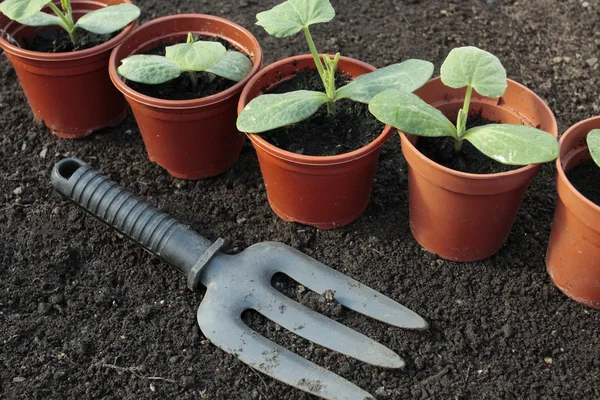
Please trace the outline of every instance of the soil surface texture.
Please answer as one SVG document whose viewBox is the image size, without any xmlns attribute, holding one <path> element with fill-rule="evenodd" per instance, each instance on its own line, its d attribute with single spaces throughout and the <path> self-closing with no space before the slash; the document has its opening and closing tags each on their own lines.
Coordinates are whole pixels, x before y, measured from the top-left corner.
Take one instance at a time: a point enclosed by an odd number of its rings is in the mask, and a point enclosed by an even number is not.
<svg viewBox="0 0 600 400">
<path fill-rule="evenodd" d="M 408 220 L 406 163 L 396 134 L 383 146 L 369 208 L 355 223 L 328 232 L 281 221 L 269 208 L 255 152 L 248 142 L 237 164 L 221 176 L 191 183 L 175 179 L 149 160 L 132 114 L 119 127 L 102 131 L 82 140 L 59 140 L 35 122 L 11 64 L 3 55 L 0 59 L 0 338 L 0 399 L 132 399 L 307 400 L 315 397 L 260 374 L 208 342 L 197 325 L 196 313 L 205 293 L 187 291 L 185 277 L 53 193 L 48 179 L 54 163 L 67 156 L 79 157 L 148 201 L 165 210 L 210 239 L 227 238 L 226 252 L 237 253 L 253 243 L 268 240 L 284 242 L 411 308 L 430 322 L 430 330 L 418 332 L 395 328 L 357 314 L 325 300 L 287 279 L 276 279 L 275 287 L 297 300 L 378 341 L 401 355 L 407 363 L 405 370 L 386 370 L 362 363 L 313 344 L 250 311 L 244 317 L 254 329 L 295 352 L 357 384 L 379 399 L 600 399 L 600 313 L 566 298 L 552 283 L 545 270 L 544 258 L 556 200 L 554 163 L 546 164 L 530 185 L 507 242 L 500 252 L 484 261 L 465 263 L 446 262 L 420 248 L 411 235 Z M 379 67 L 412 58 L 430 60 L 438 68 L 453 46 L 476 45 L 500 57 L 510 77 L 538 93 L 555 112 L 561 133 L 580 120 L 599 114 L 600 0 L 409 0 L 351 1 L 331 0 L 337 15 L 332 22 L 311 27 L 319 51 L 353 57 Z M 265 64 L 309 51 L 302 33 L 285 39 L 271 37 L 255 23 L 255 14 L 276 5 L 280 0 L 226 2 L 143 0 L 141 22 L 169 14 L 199 12 L 228 18 L 248 28 L 257 36 L 265 52 Z"/>
<path fill-rule="evenodd" d="M 426 156 L 437 163 L 451 169 L 462 172 L 477 174 L 489 174 L 509 171 L 520 167 L 505 165 L 494 160 L 485 155 L 467 140 L 463 140 L 460 152 L 454 151 L 454 139 L 449 137 L 419 137 L 417 143 L 417 149 Z M 467 130 L 475 127 L 499 122 L 484 119 L 480 112 L 468 118 L 466 128 Z"/>
<path fill-rule="evenodd" d="M 237 82 L 206 72 L 193 72 L 197 75 L 198 83 L 196 88 L 193 87 L 189 73 L 184 73 L 177 78 L 162 84 L 152 85 L 135 82 L 130 80 L 126 81 L 127 85 L 138 92 L 151 97 L 169 100 L 190 100 L 205 97 L 216 94 L 229 88 L 235 85 Z M 214 37 L 210 38 L 202 36 L 194 35 L 194 41 L 202 40 L 207 41 L 217 41 L 225 46 L 227 50 L 234 50 L 238 51 L 232 44 L 221 38 Z M 164 44 L 148 51 L 146 54 L 158 55 L 165 56 L 168 45 Z"/>
<path fill-rule="evenodd" d="M 119 34 L 120 31 L 111 34 L 101 35 L 97 34 L 81 29 L 77 29 L 77 39 L 74 44 L 69 35 L 64 29 L 53 28 L 41 30 L 32 40 L 26 42 L 24 47 L 29 50 L 41 52 L 56 53 L 77 51 L 91 48 L 104 43 Z"/>
<path fill-rule="evenodd" d="M 600 168 L 591 160 L 582 163 L 571 170 L 567 173 L 567 177 L 573 185 L 581 194 L 594 203 L 600 206 Z"/>
<path fill-rule="evenodd" d="M 307 119 L 296 124 L 269 131 L 260 135 L 274 145 L 282 149 L 299 154 L 315 156 L 331 156 L 351 152 L 367 145 L 381 134 L 385 125 L 372 116 L 368 109 L 368 105 L 353 101 L 349 99 L 342 99 L 334 103 L 335 107 L 335 113 L 329 115 L 327 105 L 322 105 L 314 115 Z M 273 88 L 269 93 L 286 93 L 299 90 L 325 91 L 322 80 L 317 70 L 313 69 L 306 69 Z M 336 73 L 336 88 L 340 88 L 351 81 L 351 76 Z"/>
</svg>

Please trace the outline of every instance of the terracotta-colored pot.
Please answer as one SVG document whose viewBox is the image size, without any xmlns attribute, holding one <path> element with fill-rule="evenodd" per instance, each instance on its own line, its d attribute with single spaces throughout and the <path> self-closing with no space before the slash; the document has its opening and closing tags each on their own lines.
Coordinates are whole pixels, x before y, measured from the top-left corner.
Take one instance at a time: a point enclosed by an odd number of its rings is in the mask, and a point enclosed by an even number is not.
<svg viewBox="0 0 600 400">
<path fill-rule="evenodd" d="M 349 224 L 363 213 L 368 204 L 381 146 L 392 135 L 391 127 L 386 126 L 382 133 L 372 142 L 366 146 L 351 152 L 334 156 L 311 156 L 301 155 L 283 150 L 269 143 L 257 134 L 248 134 L 256 150 L 267 193 L 268 200 L 274 212 L 284 220 L 314 226 L 320 229 L 330 229 Z M 243 91 L 238 106 L 238 114 L 254 98 L 284 81 L 292 78 L 299 72 L 309 68 L 316 68 L 311 55 L 301 55 L 284 59 L 267 66 L 251 79 Z M 374 67 L 360 61 L 342 56 L 338 65 L 338 70 L 353 77 L 374 71 Z"/>
<path fill-rule="evenodd" d="M 569 297 L 588 306 L 600 309 L 600 207 L 583 196 L 567 179 L 566 173 L 581 163 L 591 158 L 586 143 L 587 134 L 593 129 L 600 128 L 600 117 L 594 117 L 581 122 L 573 126 L 562 135 L 560 142 L 560 155 L 556 162 L 558 172 L 556 181 L 558 194 L 558 198 L 546 259 L 547 270 L 557 287 Z"/>
<path fill-rule="evenodd" d="M 507 172 L 481 175 L 459 172 L 437 164 L 418 151 L 415 146 L 418 137 L 400 132 L 403 153 L 408 163 L 410 227 L 414 237 L 425 249 L 445 259 L 457 261 L 471 261 L 483 259 L 496 253 L 502 246 L 509 234 L 528 184 L 539 170 L 540 165 L 531 165 Z M 537 127 L 557 137 L 557 123 L 550 109 L 535 93 L 518 83 L 508 79 L 508 87 L 503 97 L 496 99 L 486 98 L 473 91 L 470 113 L 481 112 L 484 118 L 502 123 L 523 124 Z M 455 121 L 458 111 L 463 105 L 466 89 L 452 89 L 445 86 L 439 77 L 431 80 L 424 86 L 415 92 L 425 101 L 443 112 L 450 120 Z"/>
<path fill-rule="evenodd" d="M 173 176 L 184 179 L 200 179 L 220 174 L 232 166 L 237 160 L 245 141 L 245 136 L 236 129 L 236 108 L 240 93 L 250 78 L 262 67 L 262 51 L 256 38 L 244 28 L 230 21 L 214 16 L 198 14 L 182 14 L 155 19 L 141 26 L 119 46 L 112 53 L 110 61 L 110 76 L 114 84 L 125 96 L 131 106 L 144 141 L 150 160 L 165 168 Z M 222 37 L 242 52 L 251 55 L 253 67 L 248 76 L 227 90 L 207 97 L 189 100 L 165 100 L 144 95 L 130 88 L 116 71 L 122 60 L 130 55 L 144 53 L 163 44 L 172 44 L 184 42 L 188 32 L 208 37 Z"/>
<path fill-rule="evenodd" d="M 75 52 L 53 53 L 36 52 L 15 46 L 6 39 L 6 35 L 0 35 L 0 45 L 13 66 L 35 117 L 38 122 L 43 122 L 56 135 L 63 138 L 79 138 L 106 127 L 118 125 L 126 116 L 126 103 L 123 97 L 111 84 L 107 70 L 109 57 L 112 49 L 125 39 L 135 28 L 135 21 L 110 40 L 95 47 Z M 0 29 L 7 33 L 19 43 L 34 38 L 39 31 L 48 28 L 23 26 L 0 13 Z M 75 20 L 86 13 L 106 6 L 132 2 L 129 0 L 75 0 L 71 2 Z M 48 8 L 43 11 L 52 13 Z"/>
</svg>

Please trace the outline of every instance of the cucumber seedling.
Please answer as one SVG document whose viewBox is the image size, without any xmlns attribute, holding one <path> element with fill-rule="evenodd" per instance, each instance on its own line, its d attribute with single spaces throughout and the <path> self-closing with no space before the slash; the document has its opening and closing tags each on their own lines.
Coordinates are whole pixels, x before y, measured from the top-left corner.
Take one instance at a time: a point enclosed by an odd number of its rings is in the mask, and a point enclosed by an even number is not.
<svg viewBox="0 0 600 400">
<path fill-rule="evenodd" d="M 321 61 L 309 29 L 312 24 L 330 22 L 336 14 L 329 0 L 288 0 L 267 11 L 257 14 L 257 24 L 263 27 L 270 35 L 280 38 L 287 37 L 303 31 L 315 64 L 324 86 L 324 92 L 304 90 L 295 91 L 282 94 L 263 94 L 250 101 L 242 111 L 237 120 L 237 128 L 243 132 L 259 133 L 299 122 L 309 118 L 323 105 L 327 104 L 328 114 L 335 114 L 335 102 L 345 98 L 367 104 L 376 94 L 391 87 L 401 91 L 413 92 L 427 82 L 433 73 L 433 64 L 420 60 L 408 60 L 402 63 L 394 64 L 370 73 L 362 75 L 340 88 L 335 88 L 335 75 L 340 57 L 340 52 L 333 56 L 323 55 Z"/>
<path fill-rule="evenodd" d="M 593 160 L 599 168 L 600 166 L 600 129 L 591 130 L 587 136 L 587 143 L 590 154 Z"/>
<path fill-rule="evenodd" d="M 5 0 L 0 5 L 0 11 L 10 19 L 29 26 L 58 26 L 67 31 L 73 44 L 77 43 L 77 29 L 80 28 L 93 33 L 103 35 L 115 32 L 123 28 L 140 16 L 140 9 L 132 4 L 121 4 L 102 8 L 87 13 L 76 21 L 74 20 L 72 7 L 69 0 L 61 0 L 61 9 L 51 1 L 45 0 Z M 54 15 L 40 11 L 47 5 Z"/>
<path fill-rule="evenodd" d="M 191 32 L 187 36 L 187 42 L 166 47 L 165 56 L 141 54 L 131 56 L 121 60 L 122 64 L 118 69 L 119 74 L 129 80 L 140 83 L 149 84 L 162 84 L 178 77 L 186 72 L 192 83 L 193 90 L 196 91 L 198 84 L 197 72 L 205 71 L 236 82 L 241 80 L 252 70 L 252 63 L 246 55 L 236 51 L 228 51 L 221 43 L 206 41 L 195 41 Z"/>
<path fill-rule="evenodd" d="M 492 98 L 502 97 L 507 88 L 506 71 L 496 56 L 475 47 L 454 48 L 448 55 L 441 68 L 441 80 L 446 86 L 457 89 L 467 87 L 463 106 L 458 113 L 456 125 L 446 118 L 443 113 L 413 94 L 394 90 L 387 90 L 374 97 L 369 105 L 370 112 L 379 120 L 409 134 L 426 137 L 452 137 L 454 141 L 454 151 L 459 154 L 464 140 L 468 140 L 477 149 L 494 160 L 507 165 L 526 165 L 551 161 L 558 157 L 558 142 L 551 134 L 529 126 L 513 124 L 489 124 L 472 128 L 467 130 L 466 125 L 469 113 L 472 91 L 476 90 L 481 95 Z"/>
</svg>

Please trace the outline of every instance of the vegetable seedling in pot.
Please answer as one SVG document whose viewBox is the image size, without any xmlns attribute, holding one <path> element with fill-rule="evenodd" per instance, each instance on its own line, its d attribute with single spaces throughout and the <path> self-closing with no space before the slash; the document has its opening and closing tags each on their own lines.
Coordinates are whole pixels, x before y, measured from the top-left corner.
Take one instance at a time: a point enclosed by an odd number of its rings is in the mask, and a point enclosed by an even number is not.
<svg viewBox="0 0 600 400">
<path fill-rule="evenodd" d="M 335 87 L 335 75 L 340 57 L 340 52 L 334 56 L 324 55 L 320 58 L 309 29 L 312 24 L 330 22 L 336 14 L 329 0 L 288 0 L 267 11 L 257 14 L 257 24 L 264 27 L 269 34 L 279 38 L 287 37 L 303 31 L 324 87 L 324 92 L 305 90 L 301 90 L 280 94 L 264 94 L 255 98 L 247 104 L 238 117 L 237 128 L 243 132 L 260 133 L 303 121 L 315 114 L 322 105 L 327 104 L 328 114 L 335 115 L 335 103 L 343 98 L 367 104 L 377 94 L 386 89 L 393 88 L 399 91 L 412 92 L 426 83 L 433 73 L 433 66 L 430 62 L 419 60 L 409 60 L 382 68 L 376 71 L 360 76 L 341 88 Z"/>
<path fill-rule="evenodd" d="M 495 98 L 502 97 L 507 87 L 506 71 L 496 56 L 475 47 L 454 48 L 448 55 L 441 68 L 441 80 L 446 86 L 457 89 L 467 87 L 463 106 L 458 113 L 456 125 L 446 118 L 443 113 L 413 94 L 396 90 L 387 90 L 375 96 L 369 104 L 369 110 L 381 122 L 391 125 L 405 133 L 425 137 L 453 137 L 454 151 L 458 154 L 461 150 L 464 140 L 468 140 L 472 145 L 485 155 L 505 165 L 527 165 L 553 161 L 558 155 L 559 148 L 557 140 L 550 134 L 534 127 L 514 124 L 489 124 L 466 129 L 473 89 L 485 97 Z"/>
<path fill-rule="evenodd" d="M 600 129 L 595 129 L 590 131 L 586 139 L 591 156 L 594 161 L 599 168 L 600 166 Z"/>
<path fill-rule="evenodd" d="M 179 77 L 182 73 L 187 73 L 192 83 L 192 87 L 195 92 L 199 84 L 197 73 L 204 71 L 237 82 L 243 79 L 252 70 L 252 63 L 246 55 L 236 51 L 228 51 L 221 43 L 206 41 L 195 41 L 191 32 L 187 36 L 187 42 L 166 47 L 166 56 L 142 54 L 130 56 L 122 60 L 122 64 L 118 69 L 119 74 L 129 80 L 140 83 L 156 85 L 164 83 Z"/>
<path fill-rule="evenodd" d="M 110 34 L 122 29 L 139 17 L 140 9 L 132 4 L 121 4 L 102 8 L 90 12 L 84 15 L 75 22 L 71 5 L 69 0 L 61 0 L 61 9 L 51 1 L 45 0 L 5 0 L 0 5 L 0 11 L 9 18 L 21 24 L 31 26 L 58 26 L 64 29 L 68 33 L 74 45 L 77 41 L 77 29 L 82 29 L 100 35 Z M 54 15 L 40 11 L 47 6 L 53 11 Z"/>
</svg>

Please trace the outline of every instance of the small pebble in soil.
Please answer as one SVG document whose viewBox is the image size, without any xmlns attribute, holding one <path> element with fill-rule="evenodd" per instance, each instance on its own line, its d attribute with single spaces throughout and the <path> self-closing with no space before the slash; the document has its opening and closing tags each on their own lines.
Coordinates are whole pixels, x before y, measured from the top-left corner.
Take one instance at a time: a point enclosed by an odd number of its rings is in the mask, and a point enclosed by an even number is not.
<svg viewBox="0 0 600 400">
<path fill-rule="evenodd" d="M 39 314 L 45 315 L 49 313 L 51 309 L 51 305 L 47 303 L 43 302 L 41 303 L 39 303 L 38 306 L 37 310 Z"/>
<path fill-rule="evenodd" d="M 18 187 L 13 190 L 13 194 L 16 196 L 18 196 L 22 195 L 22 194 L 24 190 L 22 186 L 20 186 Z"/>
<path fill-rule="evenodd" d="M 514 336 L 514 330 L 511 325 L 507 324 L 506 324 L 501 327 L 504 338 L 510 338 Z"/>
<path fill-rule="evenodd" d="M 327 289 L 323 294 L 323 296 L 328 303 L 332 303 L 335 299 L 335 294 L 336 292 L 330 289 Z"/>
<path fill-rule="evenodd" d="M 545 357 L 544 360 L 545 363 L 549 365 L 553 363 L 553 359 L 550 357 Z"/>
<path fill-rule="evenodd" d="M 180 382 L 183 387 L 188 389 L 193 387 L 195 384 L 195 378 L 192 376 L 182 376 L 180 380 Z"/>
</svg>

